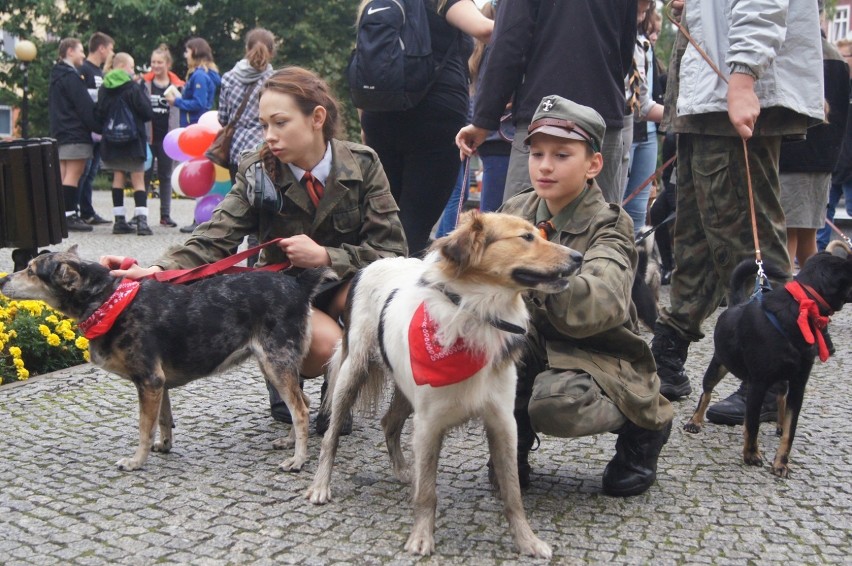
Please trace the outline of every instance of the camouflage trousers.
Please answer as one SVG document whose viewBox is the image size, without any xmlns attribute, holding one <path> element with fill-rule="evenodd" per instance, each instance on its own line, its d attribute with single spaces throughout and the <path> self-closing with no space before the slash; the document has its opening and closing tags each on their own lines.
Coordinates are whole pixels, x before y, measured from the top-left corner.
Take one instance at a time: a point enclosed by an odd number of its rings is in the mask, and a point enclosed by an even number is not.
<svg viewBox="0 0 852 566">
<path fill-rule="evenodd" d="M 518 426 L 518 447 L 521 452 L 529 451 L 534 442 L 534 432 L 560 437 L 578 437 L 616 431 L 626 423 L 627 419 L 587 372 L 547 368 L 544 359 L 544 353 L 534 341 L 528 340 L 526 352 L 518 368 L 518 380 L 515 407 L 515 416 Z"/>
<path fill-rule="evenodd" d="M 733 268 L 742 260 L 755 258 L 745 159 L 742 140 L 734 137 L 688 134 L 679 134 L 677 153 L 677 211 L 673 239 L 675 267 L 671 282 L 671 306 L 662 309 L 659 322 L 676 330 L 684 338 L 694 342 L 703 338 L 701 324 L 719 305 L 726 292 Z M 789 272 L 791 268 L 786 246 L 785 217 L 781 206 L 778 167 L 781 138 L 776 136 L 753 137 L 748 143 L 748 149 L 758 237 L 763 260 Z"/>
</svg>

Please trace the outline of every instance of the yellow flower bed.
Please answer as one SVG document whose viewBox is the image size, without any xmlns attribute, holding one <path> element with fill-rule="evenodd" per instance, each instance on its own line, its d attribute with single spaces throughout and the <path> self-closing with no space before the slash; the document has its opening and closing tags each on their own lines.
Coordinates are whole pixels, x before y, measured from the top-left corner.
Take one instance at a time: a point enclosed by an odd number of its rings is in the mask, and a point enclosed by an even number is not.
<svg viewBox="0 0 852 566">
<path fill-rule="evenodd" d="M 78 333 L 76 324 L 40 301 L 14 301 L 0 294 L 0 385 L 16 381 L 26 380 L 31 376 L 62 369 L 89 361 L 88 340 Z M 0 272 L 0 277 L 6 275 Z"/>
</svg>

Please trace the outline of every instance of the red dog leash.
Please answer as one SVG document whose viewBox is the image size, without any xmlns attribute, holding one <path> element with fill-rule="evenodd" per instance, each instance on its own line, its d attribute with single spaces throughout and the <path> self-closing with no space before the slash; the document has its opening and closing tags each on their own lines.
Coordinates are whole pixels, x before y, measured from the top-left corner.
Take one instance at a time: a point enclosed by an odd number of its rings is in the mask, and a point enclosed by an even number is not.
<svg viewBox="0 0 852 566">
<path fill-rule="evenodd" d="M 215 275 L 239 273 L 249 271 L 280 271 L 292 266 L 289 262 L 268 265 L 260 268 L 236 266 L 242 260 L 257 254 L 264 248 L 278 243 L 283 238 L 277 238 L 215 262 L 190 269 L 162 271 L 146 277 L 157 281 L 178 284 L 184 284 Z M 118 317 L 133 300 L 140 287 L 140 282 L 124 278 L 107 300 L 91 315 L 86 320 L 78 322 L 78 327 L 86 338 L 90 340 L 100 337 L 109 331 Z M 126 270 L 138 263 L 135 259 L 126 256 L 119 266 L 120 270 Z"/>
</svg>

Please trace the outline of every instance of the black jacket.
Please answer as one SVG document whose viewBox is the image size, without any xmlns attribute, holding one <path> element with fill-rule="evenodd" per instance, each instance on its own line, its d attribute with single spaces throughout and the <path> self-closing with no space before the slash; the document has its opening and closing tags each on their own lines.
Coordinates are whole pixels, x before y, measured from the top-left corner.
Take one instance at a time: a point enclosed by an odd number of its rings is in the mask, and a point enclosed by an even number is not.
<svg viewBox="0 0 852 566">
<path fill-rule="evenodd" d="M 128 159 L 136 161 L 145 161 L 147 154 L 147 133 L 146 122 L 153 120 L 153 112 L 149 96 L 143 85 L 132 81 L 128 81 L 115 88 L 109 88 L 105 85 L 99 89 L 98 100 L 95 111 L 95 118 L 102 128 L 105 124 L 113 105 L 117 103 L 119 99 L 125 100 L 134 115 L 138 134 L 136 141 L 120 145 L 110 144 L 105 138 L 101 142 L 101 156 L 106 162 L 121 159 Z"/>
<path fill-rule="evenodd" d="M 829 108 L 827 122 L 807 129 L 806 140 L 786 141 L 782 143 L 778 170 L 782 173 L 795 173 L 832 172 L 837 164 L 846 131 L 850 94 L 849 68 L 838 51 L 823 37 L 824 96 Z"/>
<path fill-rule="evenodd" d="M 63 61 L 59 61 L 51 70 L 48 97 L 48 106 L 51 137 L 56 138 L 58 145 L 76 144 L 81 143 L 92 144 L 91 132 L 100 132 L 100 127 L 94 117 L 94 104 L 79 71 Z"/>
<path fill-rule="evenodd" d="M 496 130 L 507 103 L 514 92 L 513 110 L 515 123 L 529 123 L 542 97 L 555 94 L 595 109 L 601 114 L 608 128 L 623 128 L 625 102 L 624 80 L 631 65 L 636 34 L 637 0 L 512 0 L 499 3 L 491 45 L 491 53 L 480 84 L 472 124 L 490 130 Z"/>
</svg>

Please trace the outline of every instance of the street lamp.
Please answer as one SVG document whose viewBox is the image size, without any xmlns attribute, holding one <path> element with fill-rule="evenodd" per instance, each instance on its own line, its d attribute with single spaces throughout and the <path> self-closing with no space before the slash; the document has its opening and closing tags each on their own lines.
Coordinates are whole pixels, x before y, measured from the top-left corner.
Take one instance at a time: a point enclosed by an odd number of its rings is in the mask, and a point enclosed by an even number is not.
<svg viewBox="0 0 852 566">
<path fill-rule="evenodd" d="M 18 41 L 15 47 L 15 53 L 16 57 L 20 62 L 20 68 L 23 73 L 23 93 L 21 111 L 21 132 L 24 139 L 28 138 L 28 96 L 29 92 L 28 79 L 28 70 L 29 64 L 37 57 L 37 49 L 34 43 L 28 40 Z"/>
</svg>

